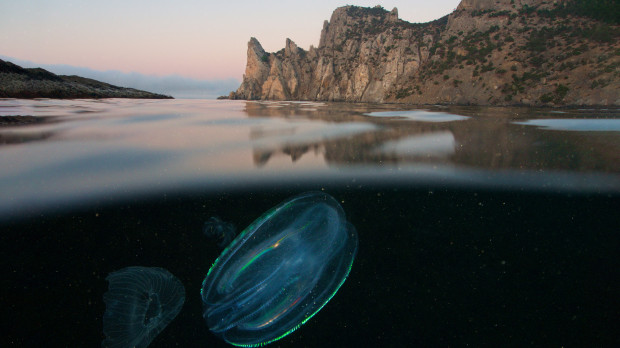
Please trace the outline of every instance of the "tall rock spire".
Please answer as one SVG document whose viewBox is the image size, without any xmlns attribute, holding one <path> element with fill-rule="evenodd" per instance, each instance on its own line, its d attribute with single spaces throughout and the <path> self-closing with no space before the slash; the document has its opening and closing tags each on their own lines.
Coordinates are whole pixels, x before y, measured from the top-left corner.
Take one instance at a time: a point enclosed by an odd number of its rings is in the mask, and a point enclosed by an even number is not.
<svg viewBox="0 0 620 348">
<path fill-rule="evenodd" d="M 247 63 L 242 85 L 240 87 L 235 93 L 235 98 L 240 99 L 247 99 L 251 100 L 256 99 L 260 99 L 262 94 L 262 86 L 270 72 L 269 55 L 265 51 L 260 43 L 256 38 L 252 37 L 248 43 L 247 56 Z"/>
</svg>

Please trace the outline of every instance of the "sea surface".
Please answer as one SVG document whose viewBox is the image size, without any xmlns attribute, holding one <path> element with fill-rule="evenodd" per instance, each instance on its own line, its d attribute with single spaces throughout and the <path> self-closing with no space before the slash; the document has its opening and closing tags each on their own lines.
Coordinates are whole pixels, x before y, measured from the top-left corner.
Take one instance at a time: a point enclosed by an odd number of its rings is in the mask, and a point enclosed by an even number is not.
<svg viewBox="0 0 620 348">
<path fill-rule="evenodd" d="M 410 106 L 382 104 L 185 100 L 34 100 L 0 99 L 0 306 L 1 346 L 38 347 L 93 347 L 101 345 L 107 274 L 129 266 L 163 267 L 175 275 L 185 287 L 185 305 L 177 317 L 153 341 L 149 347 L 215 347 L 227 345 L 210 332 L 202 316 L 200 290 L 204 277 L 222 249 L 203 234 L 203 224 L 214 215 L 242 230 L 262 214 L 288 198 L 309 191 L 322 191 L 337 199 L 359 236 L 359 250 L 347 281 L 324 308 L 298 330 L 271 345 L 275 347 L 321 347 L 588 346 L 620 346 L 620 174 L 620 109 L 550 109 L 483 107 Z"/>
</svg>

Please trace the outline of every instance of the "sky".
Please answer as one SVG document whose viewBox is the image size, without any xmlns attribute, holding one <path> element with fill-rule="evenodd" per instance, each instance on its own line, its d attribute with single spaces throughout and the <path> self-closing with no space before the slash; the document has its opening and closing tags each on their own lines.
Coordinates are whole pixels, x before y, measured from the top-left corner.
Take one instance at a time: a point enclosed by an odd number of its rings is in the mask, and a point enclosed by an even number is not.
<svg viewBox="0 0 620 348">
<path fill-rule="evenodd" d="M 312 45 L 317 46 L 324 20 L 328 20 L 335 8 L 349 4 L 370 7 L 380 5 L 389 10 L 397 6 L 400 18 L 412 22 L 427 22 L 451 13 L 461 0 L 356 1 L 298 0 L 279 1 L 269 0 L 231 0 L 227 1 L 197 0 L 117 0 L 95 1 L 73 0 L 0 0 L 0 56 L 33 63 L 48 68 L 60 65 L 102 72 L 113 72 L 117 75 L 144 75 L 152 77 L 175 77 L 198 81 L 241 81 L 245 68 L 247 44 L 250 37 L 256 37 L 267 51 L 274 52 L 284 47 L 286 38 L 292 39 L 299 47 L 307 49 Z"/>
</svg>

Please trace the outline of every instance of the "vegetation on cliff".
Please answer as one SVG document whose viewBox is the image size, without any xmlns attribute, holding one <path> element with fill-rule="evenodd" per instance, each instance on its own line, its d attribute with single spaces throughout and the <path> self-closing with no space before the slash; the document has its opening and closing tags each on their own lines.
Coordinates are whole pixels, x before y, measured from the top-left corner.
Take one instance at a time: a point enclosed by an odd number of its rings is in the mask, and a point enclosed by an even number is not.
<svg viewBox="0 0 620 348">
<path fill-rule="evenodd" d="M 571 0 L 565 3 L 558 4 L 556 12 L 557 15 L 566 16 L 570 15 L 573 16 L 577 16 L 588 17 L 606 22 L 612 24 L 620 24 L 620 3 L 616 0 Z"/>
</svg>

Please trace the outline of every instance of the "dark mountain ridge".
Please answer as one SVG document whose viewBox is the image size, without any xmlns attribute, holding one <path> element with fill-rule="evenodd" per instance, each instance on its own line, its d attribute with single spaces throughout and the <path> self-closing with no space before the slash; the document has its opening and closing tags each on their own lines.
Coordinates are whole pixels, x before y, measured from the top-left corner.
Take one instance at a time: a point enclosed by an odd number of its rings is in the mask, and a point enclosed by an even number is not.
<svg viewBox="0 0 620 348">
<path fill-rule="evenodd" d="M 0 60 L 0 98 L 61 98 L 65 99 L 80 98 L 127 98 L 150 99 L 171 99 L 172 97 L 130 88 L 119 87 L 95 80 L 77 76 L 57 75 L 41 68 L 23 68 L 10 62 Z"/>
</svg>

